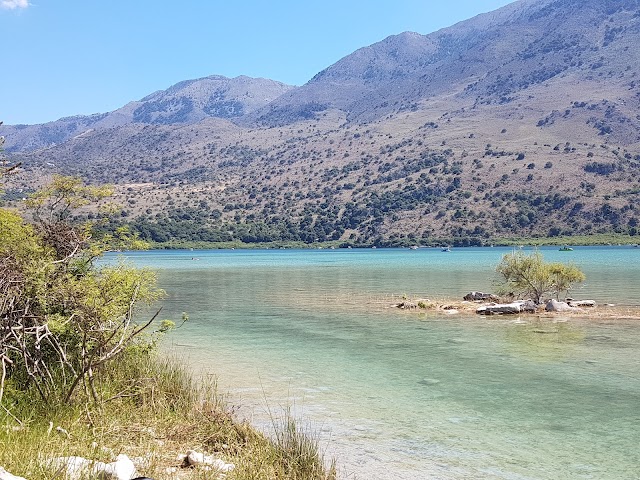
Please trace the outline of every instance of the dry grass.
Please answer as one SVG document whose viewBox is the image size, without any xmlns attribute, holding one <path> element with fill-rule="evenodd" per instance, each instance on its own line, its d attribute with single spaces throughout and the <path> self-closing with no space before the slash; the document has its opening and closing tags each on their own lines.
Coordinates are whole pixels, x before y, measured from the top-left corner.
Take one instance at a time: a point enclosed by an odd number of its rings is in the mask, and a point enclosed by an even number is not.
<svg viewBox="0 0 640 480">
<path fill-rule="evenodd" d="M 326 466 L 315 437 L 306 433 L 288 416 L 277 430 L 275 438 L 271 440 L 247 423 L 237 421 L 216 390 L 215 385 L 198 381 L 183 368 L 169 361 L 159 362 L 138 360 L 122 363 L 111 374 L 107 384 L 121 392 L 99 408 L 76 405 L 64 405 L 48 410 L 37 404 L 11 405 L 14 418 L 8 415 L 0 416 L 0 465 L 12 473 L 31 480 L 52 479 L 62 473 L 47 465 L 47 459 L 63 456 L 79 456 L 97 461 L 110 462 L 119 454 L 125 454 L 134 460 L 139 474 L 160 480 L 173 479 L 223 478 L 222 472 L 182 466 L 178 455 L 194 449 L 235 465 L 235 469 L 225 475 L 227 479 L 298 479 L 323 480 L 335 478 L 335 468 Z M 141 381 L 132 389 L 131 376 L 136 374 Z M 57 426 L 64 428 L 68 435 L 55 431 Z"/>
</svg>

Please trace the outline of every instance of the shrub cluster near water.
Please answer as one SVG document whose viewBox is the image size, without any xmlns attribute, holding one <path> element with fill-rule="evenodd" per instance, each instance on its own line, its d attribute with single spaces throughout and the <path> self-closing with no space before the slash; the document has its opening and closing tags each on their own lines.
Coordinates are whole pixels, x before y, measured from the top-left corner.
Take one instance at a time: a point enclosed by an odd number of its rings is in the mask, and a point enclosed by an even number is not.
<svg viewBox="0 0 640 480">
<path fill-rule="evenodd" d="M 110 462 L 119 454 L 142 458 L 138 473 L 155 478 L 173 478 L 179 465 L 176 456 L 190 449 L 207 452 L 235 465 L 227 479 L 334 479 L 335 468 L 326 466 L 316 438 L 302 429 L 287 416 L 273 439 L 267 438 L 247 424 L 236 420 L 212 385 L 197 379 L 175 362 L 157 357 L 156 342 L 170 328 L 171 322 L 159 322 L 156 315 L 141 322 L 136 320 L 137 306 L 157 301 L 164 293 L 156 286 L 154 273 L 122 263 L 98 266 L 95 262 L 107 248 L 141 245 L 125 229 L 94 237 L 94 225 L 73 223 L 73 211 L 110 194 L 110 189 L 84 186 L 77 178 L 56 177 L 52 184 L 28 200 L 30 222 L 16 212 L 0 208 L 0 446 L 0 467 L 31 480 L 54 478 L 61 473 L 47 463 L 51 457 L 79 456 L 92 460 Z M 213 475 L 196 469 L 184 472 L 194 478 Z"/>
</svg>

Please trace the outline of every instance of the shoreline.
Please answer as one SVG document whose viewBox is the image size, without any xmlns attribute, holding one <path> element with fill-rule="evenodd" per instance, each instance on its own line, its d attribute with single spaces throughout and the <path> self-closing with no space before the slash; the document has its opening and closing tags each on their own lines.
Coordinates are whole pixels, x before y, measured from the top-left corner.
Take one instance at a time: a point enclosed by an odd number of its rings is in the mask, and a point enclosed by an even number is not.
<svg viewBox="0 0 640 480">
<path fill-rule="evenodd" d="M 341 249 L 396 248 L 405 249 L 416 247 L 423 249 L 436 249 L 447 245 L 456 248 L 527 247 L 555 247 L 572 246 L 576 247 L 603 246 L 636 248 L 640 242 L 640 238 L 627 235 L 604 235 L 565 237 L 545 237 L 535 238 L 521 237 L 486 239 L 464 239 L 446 238 L 438 239 L 389 242 L 384 242 L 380 244 L 373 242 L 358 243 L 342 240 L 308 243 L 297 241 L 277 241 L 258 243 L 244 243 L 240 241 L 220 242 L 190 241 L 148 242 L 151 250 L 197 250 L 254 249 L 262 250 L 269 249 L 301 249 L 305 250 L 324 249 Z"/>
</svg>

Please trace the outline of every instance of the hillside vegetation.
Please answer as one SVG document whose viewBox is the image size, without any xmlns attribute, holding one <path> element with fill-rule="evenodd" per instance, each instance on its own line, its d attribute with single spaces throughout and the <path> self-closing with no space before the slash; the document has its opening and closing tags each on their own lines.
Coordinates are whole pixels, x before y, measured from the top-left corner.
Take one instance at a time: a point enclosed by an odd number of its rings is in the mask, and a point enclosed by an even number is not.
<svg viewBox="0 0 640 480">
<path fill-rule="evenodd" d="M 281 92 L 264 104 L 240 108 L 242 92 L 235 87 L 215 109 L 201 110 L 218 95 L 197 87 L 198 81 L 183 83 L 142 100 L 135 105 L 150 114 L 116 125 L 93 127 L 42 149 L 37 135 L 21 136 L 19 130 L 59 128 L 58 123 L 29 127 L 3 127 L 12 162 L 23 161 L 24 172 L 13 180 L 5 199 L 18 199 L 52 173 L 76 174 L 96 183 L 112 182 L 124 207 L 120 221 L 131 224 L 146 239 L 158 242 L 195 240 L 256 242 L 331 241 L 348 244 L 486 244 L 508 236 L 521 238 L 623 235 L 630 239 L 638 233 L 640 178 L 640 39 L 639 0 L 524 0 L 431 34 L 402 33 L 359 50 L 324 70 L 302 87 L 268 86 Z M 189 99 L 199 106 L 197 115 L 169 115 Z M 244 88 L 267 88 L 262 80 L 244 79 Z M 206 92 L 195 102 L 194 91 Z"/>
</svg>

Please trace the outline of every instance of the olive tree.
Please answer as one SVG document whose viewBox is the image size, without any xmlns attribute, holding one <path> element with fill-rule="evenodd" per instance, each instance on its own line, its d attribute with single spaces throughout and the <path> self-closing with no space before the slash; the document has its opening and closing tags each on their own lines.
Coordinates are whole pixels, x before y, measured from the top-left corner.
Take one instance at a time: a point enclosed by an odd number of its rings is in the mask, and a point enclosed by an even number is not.
<svg viewBox="0 0 640 480">
<path fill-rule="evenodd" d="M 554 294 L 558 300 L 562 293 L 568 293 L 572 286 L 585 280 L 585 275 L 576 265 L 557 262 L 545 262 L 542 254 L 538 251 L 528 254 L 518 250 L 504 255 L 496 270 L 501 277 L 499 288 L 501 294 L 511 294 L 519 298 L 530 298 L 538 304 L 545 295 Z"/>
</svg>

